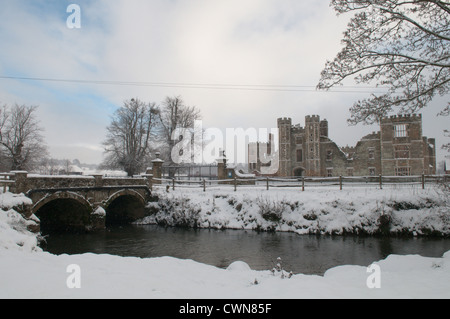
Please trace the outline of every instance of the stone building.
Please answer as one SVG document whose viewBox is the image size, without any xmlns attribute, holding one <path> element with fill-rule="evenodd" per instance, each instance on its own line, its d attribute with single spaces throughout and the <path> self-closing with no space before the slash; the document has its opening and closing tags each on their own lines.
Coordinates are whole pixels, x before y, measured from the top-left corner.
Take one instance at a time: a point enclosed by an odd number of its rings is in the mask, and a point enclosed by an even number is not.
<svg viewBox="0 0 450 319">
<path fill-rule="evenodd" d="M 450 156 L 446 156 L 444 160 L 444 174 L 446 175 L 450 175 Z"/>
<path fill-rule="evenodd" d="M 274 144 L 274 140 L 275 136 L 273 134 L 269 134 L 269 138 L 267 143 L 261 142 L 253 142 L 248 144 L 248 169 L 251 173 L 260 175 L 269 176 L 269 175 L 274 176 L 278 175 L 276 171 L 271 169 L 272 163 L 271 159 L 274 155 L 273 151 L 275 151 Z M 266 156 L 268 154 L 271 156 Z"/>
<path fill-rule="evenodd" d="M 394 116 L 383 118 L 380 124 L 380 130 L 364 136 L 354 147 L 340 147 L 329 138 L 328 125 L 327 120 L 321 120 L 318 115 L 305 116 L 305 125 L 292 125 L 291 118 L 279 118 L 277 122 L 279 131 L 279 167 L 277 176 L 330 176 L 373 176 L 377 175 L 390 176 L 396 176 L 430 174 L 436 174 L 435 139 L 422 136 L 422 119 L 421 115 Z M 249 172 L 257 172 L 261 164 L 252 160 L 249 155 Z"/>
</svg>

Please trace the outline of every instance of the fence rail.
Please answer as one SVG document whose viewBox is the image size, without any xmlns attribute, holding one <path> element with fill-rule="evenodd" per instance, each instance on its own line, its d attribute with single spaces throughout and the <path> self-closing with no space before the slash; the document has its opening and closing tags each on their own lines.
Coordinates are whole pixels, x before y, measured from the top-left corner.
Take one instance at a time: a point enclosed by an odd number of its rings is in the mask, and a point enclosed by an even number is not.
<svg viewBox="0 0 450 319">
<path fill-rule="evenodd" d="M 269 190 L 278 188 L 296 188 L 304 191 L 311 188 L 330 187 L 341 190 L 352 187 L 373 187 L 381 189 L 388 187 L 415 186 L 424 189 L 426 185 L 430 185 L 439 183 L 450 184 L 450 175 L 428 175 L 406 176 L 354 176 L 322 177 L 266 177 L 244 178 L 225 179 L 221 180 L 214 179 L 190 180 L 170 178 L 156 178 L 148 175 L 150 187 L 163 187 L 174 190 L 177 188 L 201 188 L 205 192 L 209 189 L 228 187 L 232 188 L 236 191 L 242 188 L 257 188 Z M 15 186 L 15 173 L 0 173 L 0 187 L 3 187 L 3 193 Z"/>
<path fill-rule="evenodd" d="M 440 183 L 450 183 L 450 175 L 428 175 L 406 176 L 385 176 L 379 175 L 377 176 L 361 176 L 315 177 L 259 177 L 250 179 L 248 178 L 243 179 L 239 178 L 220 180 L 206 180 L 206 179 L 194 181 L 164 178 L 153 178 L 154 186 L 165 187 L 166 189 L 187 188 L 202 188 L 204 192 L 205 190 L 221 187 L 233 187 L 235 192 L 239 188 L 264 188 L 269 191 L 272 188 L 297 188 L 303 191 L 308 188 L 315 188 L 327 186 L 342 190 L 347 187 L 375 187 L 381 189 L 385 187 L 412 186 L 420 187 L 425 190 L 426 185 L 430 185 Z"/>
</svg>

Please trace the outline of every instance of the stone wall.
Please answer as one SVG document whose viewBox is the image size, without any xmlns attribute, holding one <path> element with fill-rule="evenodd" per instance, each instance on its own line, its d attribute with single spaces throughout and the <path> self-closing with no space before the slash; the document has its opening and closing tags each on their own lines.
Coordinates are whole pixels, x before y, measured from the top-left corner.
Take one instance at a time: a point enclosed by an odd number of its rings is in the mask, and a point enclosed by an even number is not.
<svg viewBox="0 0 450 319">
<path fill-rule="evenodd" d="M 353 176 L 363 176 L 378 175 L 382 173 L 381 164 L 381 151 L 380 136 L 379 132 L 374 132 L 366 136 L 361 139 L 357 144 L 354 149 L 351 159 L 349 157 L 349 167 L 353 168 Z"/>
<path fill-rule="evenodd" d="M 428 139 L 422 136 L 422 119 L 421 115 L 413 115 L 411 116 L 393 116 L 382 119 L 381 126 L 381 162 L 383 175 L 397 175 L 399 171 L 407 172 L 411 175 L 420 175 L 425 173 L 430 174 L 435 174 L 435 157 L 433 157 L 433 151 L 429 149 L 429 144 Z M 429 142 L 432 144 L 433 140 Z M 430 164 L 432 167 L 430 170 Z"/>
</svg>

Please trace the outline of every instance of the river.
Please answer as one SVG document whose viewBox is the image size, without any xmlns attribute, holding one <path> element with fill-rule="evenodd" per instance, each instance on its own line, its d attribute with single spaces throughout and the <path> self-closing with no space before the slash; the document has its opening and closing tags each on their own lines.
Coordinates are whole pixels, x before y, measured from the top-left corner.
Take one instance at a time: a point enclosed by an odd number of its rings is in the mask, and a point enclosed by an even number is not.
<svg viewBox="0 0 450 319">
<path fill-rule="evenodd" d="M 322 275 L 326 270 L 336 266 L 349 264 L 367 266 L 392 254 L 417 254 L 428 257 L 440 257 L 450 249 L 450 240 L 438 238 L 400 238 L 345 236 L 329 236 L 301 235 L 285 232 L 259 232 L 248 230 L 224 230 L 169 228 L 153 225 L 128 225 L 112 227 L 100 232 L 81 234 L 51 234 L 46 238 L 47 242 L 43 249 L 54 254 L 73 254 L 90 253 L 140 257 L 143 258 L 169 256 L 184 259 L 189 259 L 223 268 L 235 261 L 244 261 L 254 270 L 270 270 L 275 266 L 278 257 L 281 258 L 283 269 L 295 273 Z"/>
</svg>

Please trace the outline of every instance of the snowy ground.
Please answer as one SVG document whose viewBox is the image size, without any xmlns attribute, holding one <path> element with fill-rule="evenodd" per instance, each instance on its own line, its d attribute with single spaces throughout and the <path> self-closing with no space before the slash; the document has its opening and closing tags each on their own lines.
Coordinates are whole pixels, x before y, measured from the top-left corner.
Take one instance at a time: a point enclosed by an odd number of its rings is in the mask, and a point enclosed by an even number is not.
<svg viewBox="0 0 450 319">
<path fill-rule="evenodd" d="M 371 265 L 370 273 L 368 267 L 348 265 L 341 266 L 330 269 L 323 276 L 305 275 L 299 274 L 283 278 L 282 272 L 256 271 L 249 268 L 245 263 L 235 262 L 226 269 L 222 269 L 189 260 L 184 260 L 167 257 L 147 259 L 89 254 L 56 256 L 42 251 L 38 248 L 35 235 L 26 231 L 27 222 L 12 208 L 29 199 L 4 193 L 0 198 L 4 208 L 0 213 L 0 298 L 121 298 L 231 299 L 319 298 L 450 298 L 450 251 L 440 258 L 431 258 L 414 255 L 404 256 L 392 255 Z M 331 203 L 335 200 L 342 200 L 351 194 L 330 192 L 305 195 L 300 195 L 309 199 L 303 204 L 317 207 L 310 202 L 313 196 Z M 361 193 L 353 197 L 354 205 L 359 209 L 372 199 L 368 193 L 365 197 Z M 403 194 L 386 193 L 387 199 L 398 199 L 413 195 Z M 232 193 L 228 193 L 228 197 L 216 197 L 226 200 L 227 204 L 235 210 L 237 203 L 228 204 Z M 245 193 L 236 193 L 233 198 L 244 201 L 246 197 Z M 222 222 L 238 220 L 225 214 Z M 205 195 L 198 193 L 189 195 L 191 200 Z M 204 215 L 218 218 L 219 213 L 208 215 Z M 414 193 L 417 198 L 425 194 Z M 426 197 L 433 196 L 430 190 Z M 269 196 L 276 196 L 274 192 Z"/>
</svg>

